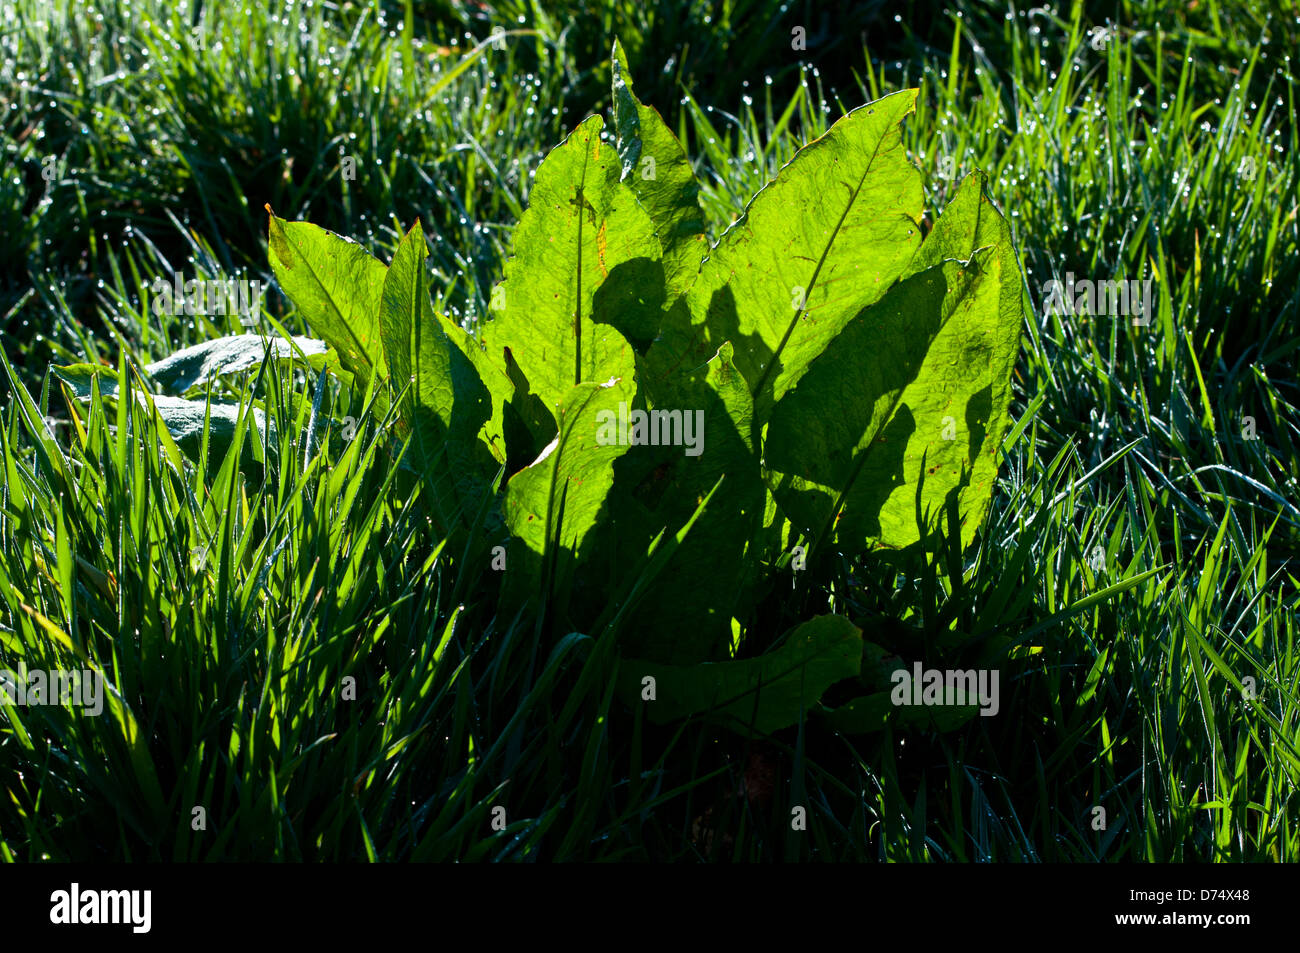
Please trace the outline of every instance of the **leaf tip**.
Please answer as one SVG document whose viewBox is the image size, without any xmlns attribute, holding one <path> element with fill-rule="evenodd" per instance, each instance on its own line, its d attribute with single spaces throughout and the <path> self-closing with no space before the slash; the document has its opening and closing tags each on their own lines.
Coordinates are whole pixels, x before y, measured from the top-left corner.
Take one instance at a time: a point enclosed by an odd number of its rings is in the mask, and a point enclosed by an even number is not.
<svg viewBox="0 0 1300 953">
<path fill-rule="evenodd" d="M 285 269 L 293 269 L 293 254 L 288 242 L 284 229 L 275 215 L 268 202 L 265 207 L 270 217 L 268 225 L 268 240 L 269 248 L 279 260 Z"/>
</svg>

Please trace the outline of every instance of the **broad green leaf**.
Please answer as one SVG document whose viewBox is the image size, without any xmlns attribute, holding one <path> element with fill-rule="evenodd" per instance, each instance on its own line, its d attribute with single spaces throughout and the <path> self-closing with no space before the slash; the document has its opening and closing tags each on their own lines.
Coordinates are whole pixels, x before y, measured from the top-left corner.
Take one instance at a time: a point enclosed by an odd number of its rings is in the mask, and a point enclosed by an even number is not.
<svg viewBox="0 0 1300 953">
<path fill-rule="evenodd" d="M 274 359 L 285 361 L 297 359 L 326 358 L 329 350 L 323 341 L 295 335 L 290 341 L 279 339 L 267 339 L 257 335 L 234 335 L 219 338 L 188 347 L 146 367 L 149 376 L 168 390 L 180 394 L 223 375 L 240 373 L 260 366 L 269 354 Z"/>
<path fill-rule="evenodd" d="M 732 345 L 725 343 L 705 368 L 693 375 L 679 375 L 665 401 L 647 412 L 648 436 L 681 438 L 680 444 L 634 446 L 615 466 L 617 488 L 611 502 L 618 519 L 608 532 L 618 545 L 617 564 L 639 572 L 648 544 L 661 530 L 674 535 L 693 516 L 698 505 L 720 478 L 724 478 L 720 489 L 637 605 L 635 624 L 622 641 L 625 651 L 649 660 L 675 664 L 726 657 L 737 593 L 745 576 L 745 547 L 760 518 L 765 494 L 752 441 L 752 403 L 745 380 L 734 366 Z"/>
<path fill-rule="evenodd" d="M 176 447 L 195 462 L 200 458 L 205 419 L 209 406 L 209 401 L 197 399 L 193 400 L 167 395 L 151 395 L 133 389 L 136 402 L 148 412 L 153 407 Z M 87 403 L 92 400 L 91 381 L 98 376 L 102 399 L 115 402 L 118 394 L 118 379 L 111 369 L 100 365 L 78 364 L 53 368 L 58 377 L 69 385 L 78 401 Z M 210 404 L 209 439 L 209 461 L 220 462 L 231 447 L 240 418 L 240 405 L 236 402 L 212 400 Z M 251 411 L 258 435 L 255 440 L 245 440 L 241 457 L 244 464 L 260 462 L 264 437 L 269 429 L 271 449 L 276 447 L 276 430 L 273 423 L 260 408 L 246 408 L 245 412 Z"/>
<path fill-rule="evenodd" d="M 505 412 L 514 392 L 511 383 L 497 366 L 490 361 L 482 345 L 469 333 L 439 313 L 439 322 L 450 342 L 471 366 L 487 393 L 490 401 L 490 412 L 480 431 L 480 435 L 495 460 L 499 463 L 504 463 L 508 457 L 504 430 Z"/>
<path fill-rule="evenodd" d="M 843 616 L 828 615 L 815 618 L 793 629 L 777 649 L 755 659 L 705 663 L 689 666 L 671 666 L 630 658 L 620 663 L 618 679 L 621 696 L 646 706 L 647 717 L 657 724 L 703 713 L 735 730 L 745 731 L 751 723 L 757 732 L 767 734 L 799 722 L 801 712 L 808 712 L 831 684 L 859 675 L 863 649 L 861 631 Z M 654 679 L 655 700 L 641 702 L 647 677 Z"/>
<path fill-rule="evenodd" d="M 191 459 L 198 460 L 200 456 L 205 417 L 210 405 L 209 438 L 208 459 L 214 463 L 223 460 L 231 446 L 241 417 L 239 404 L 235 402 L 191 400 L 163 395 L 147 395 L 137 392 L 136 396 L 142 406 L 148 407 L 151 401 L 178 447 Z M 242 456 L 244 464 L 258 459 L 262 451 L 263 440 L 269 429 L 270 445 L 275 448 L 276 431 L 274 425 L 261 409 L 250 408 L 258 436 L 244 441 Z M 251 412 L 246 406 L 245 413 Z"/>
<path fill-rule="evenodd" d="M 309 223 L 283 221 L 270 212 L 269 207 L 268 257 L 279 284 L 317 335 L 339 354 L 342 365 L 355 374 L 363 387 L 373 373 L 385 374 L 379 315 L 379 302 L 387 268 L 359 244 Z"/>
<path fill-rule="evenodd" d="M 826 714 L 826 722 L 829 727 L 845 734 L 866 734 L 882 730 L 892 718 L 894 726 L 946 732 L 954 730 L 979 715 L 979 707 L 974 705 L 932 706 L 896 706 L 892 700 L 890 691 L 881 691 L 856 698 Z"/>
<path fill-rule="evenodd" d="M 965 304 L 944 327 L 933 346 L 921 374 L 945 381 L 946 402 L 931 398 L 929 416 L 939 421 L 921 429 L 931 437 L 931 445 L 925 448 L 926 466 L 935 468 L 934 477 L 946 477 L 928 496 L 935 499 L 959 483 L 963 547 L 969 545 L 986 516 L 997 476 L 1002 442 L 1011 423 L 1012 375 L 1020 349 L 1025 310 L 1024 283 L 1009 223 L 987 196 L 987 176 L 976 171 L 965 178 L 906 273 L 911 275 L 946 258 L 970 259 L 981 249 L 991 249 L 982 283 L 986 289 L 996 288 L 996 299 L 980 297 Z M 922 456 L 909 444 L 907 477 L 920 478 Z M 956 438 L 935 445 L 932 434 L 942 433 L 949 416 L 956 425 Z M 965 370 L 957 381 L 943 369 L 943 354 Z M 970 472 L 958 480 L 951 479 L 964 467 Z"/>
<path fill-rule="evenodd" d="M 726 340 L 736 347 L 736 363 L 751 386 L 757 425 L 765 424 L 772 407 L 854 315 L 880 298 L 905 270 L 921 243 L 922 188 L 920 175 L 908 160 L 901 138 L 900 122 L 914 109 L 917 90 L 905 90 L 860 107 L 843 117 L 823 136 L 802 148 L 773 181 L 763 188 L 714 246 L 686 296 L 690 322 L 665 321 L 659 338 L 647 356 L 651 390 L 679 369 L 700 366 Z"/>
<path fill-rule="evenodd" d="M 849 323 L 774 410 L 764 454 L 769 468 L 781 474 L 774 491 L 790 518 L 820 541 L 834 527 L 834 541 L 843 551 L 856 552 L 871 544 L 900 548 L 919 542 L 918 507 L 927 533 L 938 527 L 946 498 L 956 493 L 962 520 L 962 546 L 969 545 L 987 509 L 1010 400 L 1010 373 L 1018 347 L 1021 322 L 1019 272 L 1006 223 L 981 194 L 982 179 L 968 178 L 909 268 L 907 277 Z"/>
<path fill-rule="evenodd" d="M 978 694 L 969 698 L 956 697 L 966 704 L 937 704 L 917 704 L 912 684 L 915 677 L 916 656 L 908 661 L 871 642 L 864 642 L 861 678 L 869 692 L 825 713 L 826 723 L 835 730 L 848 734 L 861 734 L 879 731 L 888 723 L 900 728 L 917 728 L 942 732 L 954 730 L 974 718 L 982 717 Z M 997 705 L 1001 711 L 1001 693 L 1006 690 L 1007 673 L 1002 670 L 1011 641 L 1003 636 L 989 640 L 968 665 L 950 665 L 943 670 L 974 671 L 977 685 L 979 672 L 984 671 L 989 678 L 994 670 L 998 670 Z M 895 675 L 901 672 L 908 676 L 907 681 L 900 684 Z M 953 645 L 961 643 L 962 638 L 952 638 Z M 961 682 L 954 687 L 960 692 Z"/>
<path fill-rule="evenodd" d="M 400 242 L 382 288 L 380 311 L 383 346 L 393 389 L 406 392 L 400 408 L 401 432 L 411 436 L 411 463 L 425 475 L 444 528 L 461 519 L 472 520 L 490 479 L 496 467 L 485 443 L 480 444 L 479 433 L 492 416 L 492 398 L 466 354 L 452 342 L 451 333 L 461 330 L 434 313 L 430 300 L 424 263 L 428 250 L 418 221 Z"/>
<path fill-rule="evenodd" d="M 834 528 L 836 542 L 848 552 L 858 552 L 872 539 L 900 547 L 916 540 L 915 483 L 906 480 L 906 459 L 918 434 L 918 401 L 945 391 L 945 379 L 959 376 L 946 362 L 927 389 L 908 391 L 917 382 L 941 328 L 957 310 L 970 302 L 982 284 L 983 269 L 974 259 L 968 266 L 951 260 L 900 282 L 847 326 L 773 411 L 764 453 L 768 468 L 782 476 L 773 491 L 791 520 L 819 541 Z M 937 520 L 949 480 L 927 479 L 922 505 Z M 955 433 L 955 422 L 950 429 L 932 434 L 936 441 Z"/>
<path fill-rule="evenodd" d="M 615 39 L 612 62 L 613 82 L 613 115 L 617 148 L 622 164 L 621 179 L 628 183 L 653 221 L 662 246 L 667 302 L 676 299 L 694 281 L 708 247 L 703 213 L 698 200 L 700 190 L 684 148 L 654 108 L 642 104 L 634 94 L 626 56 L 619 41 Z"/>
<path fill-rule="evenodd" d="M 91 396 L 94 379 L 98 378 L 101 394 L 106 397 L 116 396 L 118 388 L 118 373 L 115 369 L 106 365 L 86 363 L 78 363 L 67 365 L 52 365 L 51 369 L 57 378 L 69 386 L 75 397 L 88 400 Z"/>
<path fill-rule="evenodd" d="M 557 435 L 554 415 L 530 389 L 526 378 L 515 360 L 509 347 L 502 350 L 505 378 L 509 386 L 509 397 L 503 409 L 503 424 L 508 452 L 507 472 L 512 474 L 533 462 L 543 449 Z"/>
<path fill-rule="evenodd" d="M 630 327 L 656 323 L 663 300 L 661 253 L 652 222 L 628 185 L 619 180 L 620 164 L 616 149 L 601 140 L 602 119 L 593 115 L 548 155 L 537 171 L 528 208 L 513 232 L 513 256 L 504 265 L 504 281 L 492 291 L 494 318 L 481 331 L 491 359 L 504 370 L 504 349 L 508 347 L 531 388 L 552 415 L 576 383 L 634 377 L 634 352 L 627 339 L 606 320 Z"/>
<path fill-rule="evenodd" d="M 590 531 L 596 524 L 614 481 L 613 462 L 629 448 L 622 444 L 601 442 L 601 424 L 607 414 L 618 415 L 620 404 L 631 405 L 635 391 L 631 380 L 612 380 L 603 384 L 585 383 L 574 386 L 558 408 L 558 433 L 533 464 L 512 476 L 507 487 L 505 512 L 508 528 L 530 554 L 541 559 L 542 583 L 550 589 L 552 575 L 559 572 L 569 573 Z M 519 575 L 536 578 L 536 568 L 529 568 Z"/>
</svg>

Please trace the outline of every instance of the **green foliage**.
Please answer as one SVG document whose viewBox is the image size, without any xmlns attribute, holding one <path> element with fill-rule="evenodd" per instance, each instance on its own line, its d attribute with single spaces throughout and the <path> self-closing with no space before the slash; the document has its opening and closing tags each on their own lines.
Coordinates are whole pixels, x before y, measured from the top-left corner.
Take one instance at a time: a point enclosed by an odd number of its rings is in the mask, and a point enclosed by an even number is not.
<svg viewBox="0 0 1300 953">
<path fill-rule="evenodd" d="M 490 358 L 504 366 L 504 350 L 508 347 L 532 390 L 552 413 L 572 387 L 584 381 L 603 382 L 613 378 L 630 378 L 634 373 L 634 352 L 616 326 L 652 330 L 663 295 L 650 280 L 662 254 L 652 221 L 637 201 L 633 190 L 620 179 L 619 154 L 601 139 L 602 121 L 593 115 L 548 155 L 536 174 L 529 207 L 513 233 L 513 256 L 506 262 L 504 283 L 494 290 L 493 301 L 501 304 L 500 312 L 482 333 Z"/>
<path fill-rule="evenodd" d="M 266 363 L 291 364 L 296 361 L 324 370 L 331 356 L 322 342 L 299 336 L 286 341 L 269 341 L 253 335 L 235 335 L 192 346 L 144 367 L 145 377 L 175 394 L 150 394 L 139 387 L 133 391 L 135 399 L 161 423 L 177 448 L 196 460 L 207 457 L 223 461 L 236 441 L 243 454 L 243 463 L 248 466 L 260 465 L 267 453 L 275 454 L 274 430 L 263 409 L 250 404 L 251 415 L 243 416 L 240 401 L 192 399 L 179 396 L 206 384 L 261 368 Z M 100 399 L 114 403 L 128 388 L 119 388 L 120 375 L 107 366 L 82 363 L 51 368 L 75 399 L 89 405 Z M 251 421 L 258 439 L 243 441 L 245 425 Z"/>
<path fill-rule="evenodd" d="M 328 350 L 322 342 L 297 335 L 290 340 L 264 339 L 256 335 L 235 335 L 188 347 L 146 367 L 148 376 L 166 389 L 181 393 L 227 375 L 236 375 L 258 367 L 269 357 L 286 362 L 295 358 L 319 370 L 325 366 Z"/>
<path fill-rule="evenodd" d="M 783 514 L 814 550 L 824 541 L 852 554 L 871 547 L 931 547 L 941 514 L 955 506 L 969 546 L 988 505 L 1008 417 L 1010 382 L 1022 324 L 1021 278 L 1008 227 L 984 194 L 984 178 L 972 175 L 923 242 L 920 175 L 901 150 L 901 123 L 914 107 L 916 90 L 897 93 L 852 111 L 794 157 L 705 255 L 696 183 L 682 149 L 659 115 L 634 96 L 615 45 L 613 148 L 597 115 L 586 119 L 540 166 L 482 337 L 497 399 L 451 336 L 460 332 L 430 306 L 419 224 L 405 235 L 387 271 L 359 247 L 313 226 L 270 218 L 270 264 L 307 321 L 362 380 L 378 374 L 401 396 L 399 433 L 411 434 L 406 460 L 422 474 L 438 526 L 445 532 L 478 513 L 497 466 L 522 454 L 508 443 L 506 379 L 530 394 L 542 417 L 535 429 L 516 430 L 527 466 L 508 474 L 504 496 L 493 503 L 516 542 L 506 588 L 514 605 L 530 605 L 556 634 L 591 630 L 609 604 L 632 586 L 665 533 L 676 543 L 619 627 L 623 650 L 661 664 L 710 666 L 671 681 L 674 713 L 713 705 L 712 678 L 738 685 L 786 660 L 725 661 L 734 621 L 749 627 L 755 610 L 736 594 L 766 581 L 784 553 L 768 543 L 790 532 L 758 533 L 767 481 Z M 789 723 L 786 687 L 758 689 L 754 725 L 763 730 Z M 796 711 L 810 709 L 829 681 L 807 678 Z M 558 432 L 539 454 L 533 439 L 548 416 Z"/>
<path fill-rule="evenodd" d="M 700 713 L 742 730 L 749 728 L 768 734 L 801 722 L 810 701 L 816 699 L 832 684 L 859 674 L 863 650 L 861 633 L 846 617 L 829 615 L 809 620 L 788 633 L 777 647 L 759 657 L 742 661 L 676 667 L 640 661 L 624 661 L 620 669 L 620 691 L 629 700 L 646 700 L 646 692 L 654 688 L 654 704 L 647 706 L 650 719 L 657 722 L 666 722 Z"/>
<path fill-rule="evenodd" d="M 984 177 L 974 173 L 966 179 L 897 284 L 852 319 L 832 348 L 815 359 L 797 386 L 775 406 L 768 446 L 769 466 L 789 476 L 776 492 L 792 512 L 807 514 L 800 527 L 823 539 L 833 530 L 836 544 L 855 553 L 868 538 L 896 548 L 911 545 L 937 526 L 949 493 L 961 497 L 962 543 L 969 546 L 988 506 L 1011 401 L 1010 373 L 1019 350 L 1023 309 L 1019 267 L 1008 225 L 983 195 Z"/>
<path fill-rule="evenodd" d="M 561 16 L 534 2 L 479 4 L 399 3 L 181 6 L 161 0 L 15 0 L 0 11 L 0 235 L 0 345 L 12 367 L 0 380 L 0 667 L 99 668 L 112 701 L 98 720 L 66 707 L 0 707 L 0 860 L 434 859 L 1256 861 L 1300 858 L 1296 561 L 1300 536 L 1296 190 L 1300 175 L 1294 60 L 1300 26 L 1271 3 L 1140 0 L 1010 9 L 976 0 L 857 6 L 862 28 L 817 4 L 605 0 Z M 402 421 L 384 399 L 406 387 L 267 361 L 175 394 L 146 369 L 177 350 L 246 331 L 232 316 L 178 316 L 148 307 L 156 276 L 272 279 L 262 205 L 354 238 L 387 263 L 417 217 L 425 230 L 434 314 L 480 328 L 540 161 L 584 115 L 613 108 L 604 52 L 617 31 L 636 65 L 636 94 L 656 106 L 690 158 L 706 235 L 716 239 L 765 184 L 851 105 L 923 85 L 902 144 L 923 175 L 925 208 L 945 209 L 977 167 L 1021 249 L 1031 302 L 992 502 L 969 550 L 954 524 L 922 562 L 888 548 L 844 556 L 848 533 L 798 571 L 795 499 L 725 477 L 713 423 L 703 456 L 638 445 L 617 457 L 608 511 L 582 542 L 592 552 L 566 598 L 590 637 L 519 608 L 517 551 L 502 522 L 443 538 Z M 732 735 L 707 715 L 659 727 L 651 704 L 617 697 L 615 678 L 657 646 L 700 652 L 706 611 L 713 659 L 755 661 L 804 620 L 829 612 L 850 619 L 866 637 L 860 676 L 831 683 L 807 720 L 758 742 Z M 890 672 L 923 659 L 1002 669 L 1001 712 L 954 727 L 922 709 L 886 708 Z M 555 421 L 514 364 L 465 347 L 489 393 L 515 475 L 556 437 Z M 1154 280 L 1157 309 L 1148 328 L 1098 315 L 1043 313 L 1044 285 L 1068 274 Z M 143 392 L 244 408 L 244 450 L 187 462 Z M 302 312 L 273 292 L 255 317 L 271 348 L 309 331 Z M 88 364 L 85 400 L 44 369 Z M 759 765 L 772 771 L 771 799 L 737 797 Z M 275 435 L 266 469 L 245 458 L 261 442 L 258 411 Z M 749 384 L 720 388 L 728 418 L 741 419 Z M 808 805 L 808 831 L 791 836 L 789 807 Z M 733 529 L 756 491 L 756 534 Z M 702 356 L 722 379 L 732 358 L 721 347 Z M 809 26 L 807 54 L 790 50 L 791 25 Z M 737 426 L 728 452 L 738 461 L 753 426 Z M 505 832 L 487 826 L 494 804 L 509 810 Z M 207 806 L 208 831 L 190 829 L 194 804 Z M 496 542 L 510 546 L 509 572 L 496 572 Z M 1089 44 L 1091 27 L 1112 27 L 1101 50 Z M 505 42 L 477 44 L 499 25 Z"/>
<path fill-rule="evenodd" d="M 703 252 L 705 221 L 698 201 L 699 187 L 685 151 L 653 106 L 644 105 L 634 94 L 625 53 L 616 39 L 612 58 L 613 86 L 612 112 L 618 152 L 622 163 L 621 180 L 628 184 L 651 219 L 662 248 L 660 262 L 664 272 L 665 301 L 673 301 L 686 290 L 695 279 Z"/>
<path fill-rule="evenodd" d="M 379 318 L 381 296 L 387 272 L 383 265 L 355 242 L 348 241 L 307 222 L 281 222 L 268 207 L 270 261 L 281 287 L 294 301 L 316 333 L 338 352 L 343 366 L 356 375 L 364 385 L 375 373 L 383 377 L 386 371 Z"/>
<path fill-rule="evenodd" d="M 764 502 L 761 468 L 752 433 L 753 403 L 748 384 L 735 365 L 733 347 L 728 341 L 700 370 L 674 378 L 672 391 L 660 390 L 659 403 L 674 407 L 695 408 L 705 442 L 698 456 L 689 457 L 678 447 L 633 446 L 620 462 L 619 481 L 609 505 L 618 517 L 606 535 L 607 557 L 618 564 L 636 565 L 660 531 L 678 532 L 689 523 L 691 531 L 680 541 L 667 568 L 641 590 L 634 624 L 623 633 L 622 643 L 627 652 L 649 659 L 679 664 L 706 659 L 724 659 L 732 646 L 734 619 L 752 619 L 755 608 L 743 592 L 747 583 L 757 581 L 756 560 L 771 559 L 757 533 Z M 696 512 L 707 497 L 707 506 Z"/>
<path fill-rule="evenodd" d="M 599 444 L 597 421 L 602 414 L 617 413 L 618 404 L 629 402 L 634 392 L 629 380 L 615 378 L 605 383 L 585 382 L 571 387 L 556 411 L 558 434 L 533 463 L 510 477 L 505 501 L 506 521 L 513 535 L 523 544 L 511 573 L 518 573 L 516 584 L 541 595 L 543 606 L 570 590 L 586 538 L 599 519 L 607 496 L 614 485 L 614 462 L 628 448 L 617 444 Z"/>
<path fill-rule="evenodd" d="M 493 398 L 468 354 L 478 348 L 461 329 L 433 312 L 428 293 L 425 260 L 427 254 L 422 230 L 417 223 L 404 237 L 384 278 L 379 308 L 384 363 L 396 389 L 406 388 L 401 406 L 402 432 L 410 434 L 410 462 L 430 480 L 429 488 L 439 525 L 444 532 L 472 520 L 488 487 L 488 475 L 504 460 L 499 421 L 492 427 Z"/>
</svg>

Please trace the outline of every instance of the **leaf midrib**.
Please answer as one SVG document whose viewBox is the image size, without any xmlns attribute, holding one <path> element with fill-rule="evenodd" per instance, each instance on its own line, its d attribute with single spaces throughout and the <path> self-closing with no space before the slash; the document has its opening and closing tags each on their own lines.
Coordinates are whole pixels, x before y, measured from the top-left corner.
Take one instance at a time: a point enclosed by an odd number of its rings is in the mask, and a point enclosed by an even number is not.
<svg viewBox="0 0 1300 953">
<path fill-rule="evenodd" d="M 756 406 L 760 394 L 773 372 L 799 321 L 807 311 L 807 306 L 824 265 L 848 215 L 855 205 L 867 178 L 871 173 L 885 137 L 881 136 L 875 146 L 864 170 L 829 238 L 817 262 L 811 279 L 803 297 L 804 306 L 798 310 L 790 322 L 783 337 L 751 394 Z"/>
<path fill-rule="evenodd" d="M 363 360 L 376 372 L 380 372 L 380 368 L 375 362 L 371 355 L 353 330 L 349 321 L 337 304 L 334 294 L 325 285 L 310 259 L 300 244 L 295 243 L 294 248 L 300 261 L 306 264 L 312 278 L 325 295 L 328 304 L 332 308 L 340 323 L 348 335 L 356 345 Z M 286 230 L 281 223 L 280 228 L 287 240 L 291 240 Z"/>
</svg>

